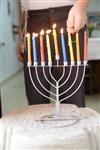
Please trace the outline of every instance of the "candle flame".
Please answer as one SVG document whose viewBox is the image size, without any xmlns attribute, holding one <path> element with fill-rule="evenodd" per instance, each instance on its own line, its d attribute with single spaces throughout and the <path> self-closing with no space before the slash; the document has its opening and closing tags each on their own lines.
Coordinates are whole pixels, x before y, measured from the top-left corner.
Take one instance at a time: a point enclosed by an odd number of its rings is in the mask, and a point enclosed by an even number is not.
<svg viewBox="0 0 100 150">
<path fill-rule="evenodd" d="M 60 31 L 62 35 L 64 32 L 63 28 L 62 27 Z"/>
<path fill-rule="evenodd" d="M 51 32 L 51 30 L 47 30 L 46 33 L 46 34 L 50 34 Z"/>
<path fill-rule="evenodd" d="M 54 30 L 56 28 L 56 24 L 53 24 L 52 27 Z"/>
<path fill-rule="evenodd" d="M 42 29 L 40 33 L 41 36 L 44 35 L 44 30 Z"/>
<path fill-rule="evenodd" d="M 32 33 L 33 37 L 38 37 L 38 33 L 34 33 L 33 31 L 33 35 Z"/>
<path fill-rule="evenodd" d="M 30 33 L 26 33 L 26 37 L 29 37 L 30 35 Z"/>
</svg>

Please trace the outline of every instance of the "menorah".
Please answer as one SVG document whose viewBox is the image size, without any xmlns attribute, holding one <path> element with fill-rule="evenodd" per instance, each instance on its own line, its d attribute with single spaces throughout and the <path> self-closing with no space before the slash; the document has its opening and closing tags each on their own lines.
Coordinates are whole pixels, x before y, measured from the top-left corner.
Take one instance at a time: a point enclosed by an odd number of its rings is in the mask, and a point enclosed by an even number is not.
<svg viewBox="0 0 100 150">
<path fill-rule="evenodd" d="M 64 30 L 65 29 L 61 28 L 60 33 L 61 44 L 63 59 L 63 65 L 59 64 L 60 57 L 57 38 L 56 24 L 53 24 L 52 29 L 53 30 L 46 30 L 48 31 L 44 32 L 43 28 L 40 33 L 33 33 L 32 36 L 32 41 L 31 38 L 31 34 L 29 33 L 26 34 L 27 42 L 27 48 L 28 60 L 27 64 L 29 72 L 29 75 L 31 82 L 36 90 L 43 96 L 48 99 L 54 102 L 55 102 L 55 113 L 51 115 L 43 116 L 42 121 L 47 119 L 47 118 L 51 120 L 52 119 L 56 118 L 57 119 L 61 118 L 65 119 L 65 117 L 62 117 L 62 115 L 60 109 L 60 103 L 74 95 L 79 89 L 81 86 L 83 82 L 85 73 L 85 69 L 87 64 L 87 30 L 84 31 L 84 59 L 82 62 L 80 54 L 80 47 L 79 34 L 77 31 L 76 36 L 76 40 L 74 41 L 72 41 L 72 35 L 73 34 L 65 32 L 68 34 L 68 43 L 70 55 L 70 62 L 68 62 L 67 58 L 65 38 L 64 37 Z M 83 67 L 83 71 L 79 85 L 77 87 L 73 92 L 62 99 L 60 99 L 60 97 L 72 89 L 78 79 L 79 71 L 81 67 Z M 48 84 L 53 87 L 56 91 L 56 93 L 47 89 L 40 80 L 38 72 L 38 68 L 41 68 L 43 73 L 44 78 Z M 72 84 L 66 89 L 61 93 L 59 92 L 62 87 L 63 86 L 68 83 L 70 77 L 72 73 L 72 71 L 75 66 L 76 68 L 76 73 L 75 78 Z M 31 71 L 32 67 L 34 67 L 36 75 L 36 79 L 41 87 L 48 93 L 52 95 L 54 97 L 50 97 L 46 95 L 41 91 L 40 90 L 35 83 L 32 77 L 32 73 Z M 54 43 L 55 55 L 56 64 L 53 64 L 51 52 L 50 38 L 50 34 L 54 35 L 53 36 Z M 58 80 L 53 76 L 52 71 L 52 67 L 61 67 L 62 69 L 62 74 L 60 78 Z M 37 51 L 36 38 L 39 37 L 40 53 L 41 60 L 41 64 L 39 64 L 37 56 Z M 44 44 L 43 42 L 44 38 L 44 34 L 46 34 L 46 47 L 48 57 L 48 61 L 47 65 L 45 62 L 44 51 Z M 75 42 L 76 46 L 77 61 L 75 62 L 73 46 L 73 42 Z M 45 68 L 47 68 L 49 72 L 49 74 L 51 78 L 55 84 L 52 83 L 48 78 L 45 71 Z M 69 72 L 67 75 L 66 80 L 62 83 L 63 78 L 66 76 L 66 68 L 69 68 Z M 78 121 L 79 118 L 78 118 L 74 116 L 70 119 L 74 118 L 74 123 Z M 32 53 L 33 51 L 33 57 L 32 55 L 31 51 Z M 33 59 L 33 64 L 32 62 Z M 32 48 L 31 46 L 32 44 Z"/>
</svg>

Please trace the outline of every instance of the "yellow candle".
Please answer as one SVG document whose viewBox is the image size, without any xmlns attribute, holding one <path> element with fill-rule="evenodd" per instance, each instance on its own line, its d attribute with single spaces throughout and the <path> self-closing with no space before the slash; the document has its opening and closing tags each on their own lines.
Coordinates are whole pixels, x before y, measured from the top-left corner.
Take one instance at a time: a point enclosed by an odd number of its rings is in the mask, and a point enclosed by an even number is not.
<svg viewBox="0 0 100 150">
<path fill-rule="evenodd" d="M 80 51 L 79 38 L 79 33 L 76 33 L 76 44 L 77 56 L 77 62 L 80 63 Z"/>
<path fill-rule="evenodd" d="M 28 65 L 31 65 L 31 38 L 30 33 L 27 33 L 26 35 L 27 39 L 27 43 L 28 53 Z"/>
<path fill-rule="evenodd" d="M 52 65 L 52 60 L 51 53 L 50 40 L 49 35 L 51 32 L 51 30 L 47 30 L 46 33 L 46 41 L 47 47 L 48 59 L 48 65 Z"/>
<path fill-rule="evenodd" d="M 72 65 L 74 63 L 74 59 L 73 48 L 71 36 L 70 32 L 68 32 L 68 41 L 70 53 L 71 61 Z"/>
<path fill-rule="evenodd" d="M 53 31 L 54 42 L 55 50 L 56 60 L 59 60 L 59 55 L 58 46 L 57 37 L 56 28 L 56 24 L 54 24 L 52 25 Z"/>
</svg>

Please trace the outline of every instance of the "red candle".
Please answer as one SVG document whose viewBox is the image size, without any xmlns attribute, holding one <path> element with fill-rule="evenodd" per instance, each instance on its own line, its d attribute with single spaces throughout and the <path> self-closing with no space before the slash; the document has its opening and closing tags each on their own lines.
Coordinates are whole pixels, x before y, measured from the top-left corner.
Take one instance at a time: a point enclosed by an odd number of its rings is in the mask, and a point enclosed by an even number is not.
<svg viewBox="0 0 100 150">
<path fill-rule="evenodd" d="M 87 62 L 87 58 L 88 48 L 88 34 L 86 30 L 84 33 L 84 62 Z"/>
<path fill-rule="evenodd" d="M 45 64 L 44 57 L 44 47 L 43 40 L 44 30 L 42 29 L 40 33 L 40 47 L 41 59 L 41 65 L 44 65 Z"/>
</svg>

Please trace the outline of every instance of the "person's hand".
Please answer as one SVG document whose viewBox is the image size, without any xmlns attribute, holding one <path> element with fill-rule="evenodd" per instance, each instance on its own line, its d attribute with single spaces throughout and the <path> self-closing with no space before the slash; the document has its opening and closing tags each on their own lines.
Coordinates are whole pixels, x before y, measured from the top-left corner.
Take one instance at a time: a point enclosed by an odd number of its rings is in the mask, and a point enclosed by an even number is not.
<svg viewBox="0 0 100 150">
<path fill-rule="evenodd" d="M 23 48 L 21 43 L 19 42 L 17 46 L 16 51 L 17 57 L 19 61 L 23 62 Z"/>
<path fill-rule="evenodd" d="M 67 31 L 71 33 L 73 33 L 77 32 L 82 28 L 83 28 L 86 23 L 85 9 L 83 8 L 82 4 L 78 3 L 76 3 L 71 9 L 69 12 L 68 18 L 66 22 L 67 26 Z"/>
</svg>

